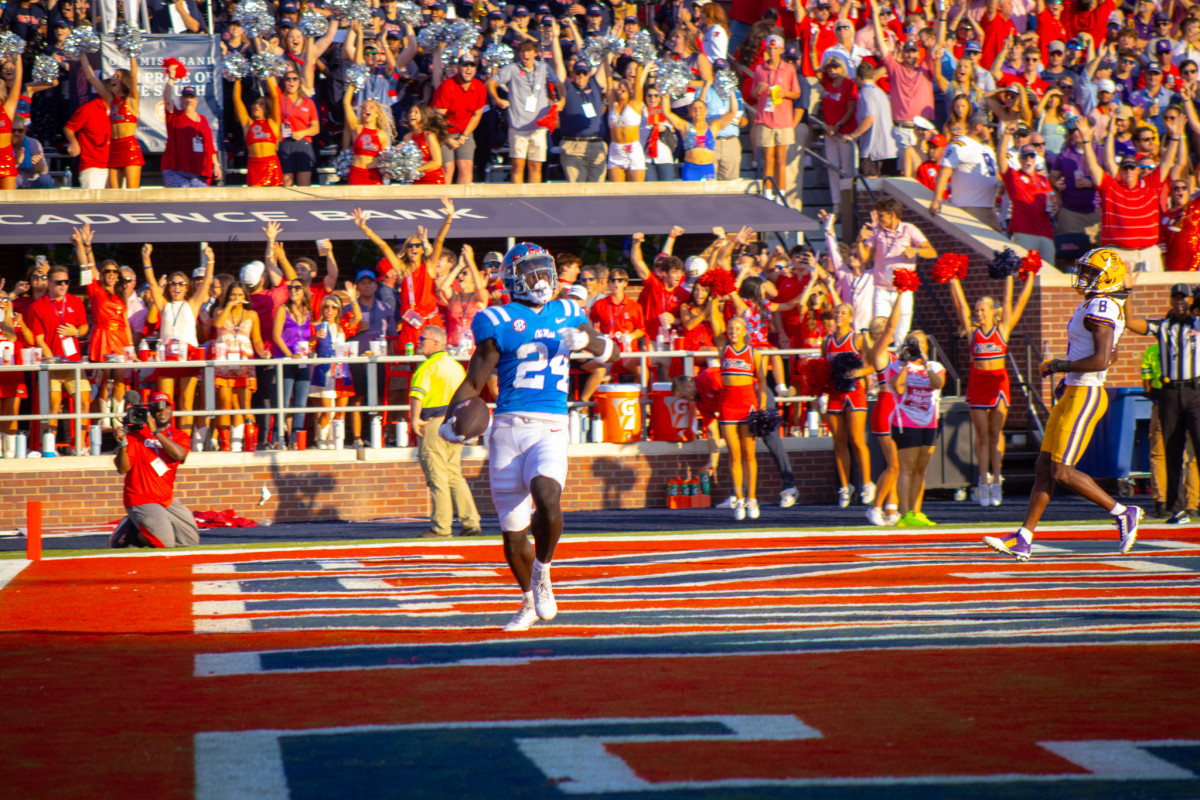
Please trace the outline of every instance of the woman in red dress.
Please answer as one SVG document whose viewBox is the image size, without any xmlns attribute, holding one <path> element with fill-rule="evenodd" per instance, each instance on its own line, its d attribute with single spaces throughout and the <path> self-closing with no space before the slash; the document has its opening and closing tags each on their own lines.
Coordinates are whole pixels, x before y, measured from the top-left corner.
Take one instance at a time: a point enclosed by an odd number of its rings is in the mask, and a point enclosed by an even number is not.
<svg viewBox="0 0 1200 800">
<path fill-rule="evenodd" d="M 344 97 L 345 125 L 351 136 L 353 155 L 348 181 L 349 185 L 383 185 L 383 180 L 378 164 L 378 155 L 395 141 L 395 134 L 390 113 L 386 113 L 374 99 L 366 100 L 357 114 L 354 107 L 355 86 L 348 83 Z"/>
<path fill-rule="evenodd" d="M 247 186 L 282 186 L 282 171 L 278 155 L 278 147 L 282 126 L 282 117 L 278 85 L 275 77 L 269 77 L 267 81 L 270 95 L 257 98 L 247 110 L 242 99 L 241 80 L 235 81 L 233 89 L 233 101 L 238 120 L 243 128 L 249 156 L 248 163 Z"/>
<path fill-rule="evenodd" d="M 21 315 L 13 311 L 11 297 L 0 286 L 0 365 L 22 365 L 22 349 L 34 346 L 34 338 L 29 328 L 25 326 Z M 16 415 L 20 401 L 28 396 L 22 371 L 0 372 L 0 415 Z M 0 422 L 0 447 L 4 458 L 15 458 L 15 437 L 18 431 L 18 420 Z"/>
<path fill-rule="evenodd" d="M 98 275 L 92 248 L 93 232 L 88 224 L 81 228 L 75 228 L 72 237 L 77 261 L 81 267 L 81 283 L 85 283 L 90 311 L 93 322 L 89 348 L 89 360 L 94 363 L 105 363 L 109 356 L 124 356 L 127 347 L 132 347 L 133 339 L 128 319 L 126 302 L 121 293 L 120 267 L 115 261 L 108 259 L 100 263 Z M 126 387 L 124 370 L 97 370 L 96 380 L 101 388 L 94 396 L 93 411 L 111 411 L 115 399 L 124 397 Z"/>
<path fill-rule="evenodd" d="M 12 62 L 14 74 L 13 81 L 9 86 L 5 81 L 0 83 L 5 94 L 0 102 L 0 190 L 16 190 L 18 172 L 14 153 L 12 140 L 13 120 L 17 112 L 17 107 L 21 97 L 23 70 L 23 59 L 17 58 Z"/>
<path fill-rule="evenodd" d="M 99 95 L 109 106 L 112 131 L 109 155 L 109 188 L 124 188 L 136 189 L 140 187 L 140 177 L 144 158 L 136 137 L 138 122 L 137 110 L 139 97 L 137 58 L 130 58 L 130 70 L 118 69 L 103 82 L 96 76 L 87 58 L 82 57 L 79 61 L 85 77 Z"/>
<path fill-rule="evenodd" d="M 440 142 L 448 136 L 448 127 L 443 115 L 429 106 L 423 104 L 413 106 L 409 112 L 408 120 L 411 131 L 404 139 L 416 143 L 423 155 L 425 162 L 420 169 L 422 175 L 414 184 L 445 184 L 445 177 L 442 167 L 442 160 Z"/>
</svg>

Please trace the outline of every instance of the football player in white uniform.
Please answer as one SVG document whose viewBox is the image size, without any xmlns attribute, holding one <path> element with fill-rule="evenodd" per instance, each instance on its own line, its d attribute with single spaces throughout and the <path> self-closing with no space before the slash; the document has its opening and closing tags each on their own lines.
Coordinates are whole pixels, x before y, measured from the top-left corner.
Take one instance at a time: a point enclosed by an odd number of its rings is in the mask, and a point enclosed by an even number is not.
<svg viewBox="0 0 1200 800">
<path fill-rule="evenodd" d="M 498 374 L 499 392 L 489 440 L 489 484 L 503 534 L 505 557 L 523 593 L 523 605 L 504 630 L 526 630 L 539 619 L 550 620 L 558 613 L 550 581 L 550 566 L 562 529 L 561 493 L 567 477 L 567 393 L 571 351 L 585 350 L 605 362 L 615 360 L 618 352 L 612 341 L 592 328 L 582 308 L 571 298 L 552 300 L 558 285 L 554 260 L 541 246 L 522 242 L 505 254 L 500 275 L 512 302 L 483 309 L 473 318 L 472 329 L 476 346 L 464 380 L 450 400 L 446 419 L 451 419 L 458 404 L 480 394 L 494 372 Z M 445 422 L 438 431 L 448 441 L 463 441 Z"/>
<path fill-rule="evenodd" d="M 1067 325 L 1068 342 L 1066 359 L 1045 360 L 1040 367 L 1043 378 L 1059 372 L 1066 375 L 1054 390 L 1058 399 L 1049 416 L 1036 468 L 1036 477 L 1023 526 L 1006 537 L 983 537 L 985 545 L 1025 562 L 1030 558 L 1033 533 L 1049 500 L 1054 484 L 1060 483 L 1107 510 L 1114 517 L 1120 538 L 1119 553 L 1128 553 L 1136 542 L 1138 525 L 1143 513 L 1139 507 L 1120 504 L 1075 466 L 1085 450 L 1098 421 L 1104 416 L 1108 403 L 1104 382 L 1115 348 L 1126 326 L 1138 334 L 1147 332 L 1144 318 L 1128 319 L 1125 308 L 1128 295 L 1124 260 L 1111 248 L 1100 247 L 1085 254 L 1077 261 L 1078 270 L 1073 279 L 1073 287 L 1085 297 Z"/>
</svg>

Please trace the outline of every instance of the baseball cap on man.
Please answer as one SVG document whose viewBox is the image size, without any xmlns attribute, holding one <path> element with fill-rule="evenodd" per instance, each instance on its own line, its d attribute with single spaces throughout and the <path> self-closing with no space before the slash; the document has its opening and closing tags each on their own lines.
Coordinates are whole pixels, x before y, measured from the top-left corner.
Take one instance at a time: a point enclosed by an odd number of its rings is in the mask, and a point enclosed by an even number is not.
<svg viewBox="0 0 1200 800">
<path fill-rule="evenodd" d="M 196 97 L 196 91 L 194 87 L 190 86 L 186 86 L 181 89 L 180 94 L 181 97 Z"/>
<path fill-rule="evenodd" d="M 1116 93 L 1116 85 L 1111 79 L 1100 79 L 1095 82 L 1097 92 L 1101 92 Z"/>
<path fill-rule="evenodd" d="M 1168 53 L 1175 49 L 1175 45 L 1171 44 L 1171 39 L 1159 39 L 1158 44 L 1154 45 L 1154 53 Z"/>
<path fill-rule="evenodd" d="M 1038 155 L 1037 148 L 1031 145 L 1026 145 L 1021 148 L 1019 152 L 1019 156 L 1023 158 L 1030 155 L 1034 156 Z"/>
<path fill-rule="evenodd" d="M 165 392 L 159 391 L 152 394 L 148 404 L 152 406 L 158 403 L 166 403 L 173 411 L 175 407 L 171 395 Z"/>
<path fill-rule="evenodd" d="M 929 137 L 928 142 L 932 148 L 943 148 L 947 146 L 948 142 L 945 136 L 939 133 Z"/>
<path fill-rule="evenodd" d="M 492 19 L 503 20 L 504 16 L 503 12 L 496 10 L 490 11 L 487 18 L 490 20 Z"/>
<path fill-rule="evenodd" d="M 968 41 L 964 46 L 964 54 L 979 54 L 982 52 L 981 45 L 975 41 Z"/>
<path fill-rule="evenodd" d="M 1177 283 L 1172 286 L 1170 291 L 1171 297 L 1178 296 L 1190 297 L 1192 293 L 1192 288 L 1184 283 Z"/>
<path fill-rule="evenodd" d="M 1061 40 L 1055 40 L 1050 43 L 1047 49 L 1049 53 L 1065 53 L 1066 49 L 1065 43 Z"/>
<path fill-rule="evenodd" d="M 259 283 L 265 270 L 265 264 L 261 261 L 256 260 L 248 263 L 243 266 L 240 273 L 241 281 L 248 286 L 253 286 Z"/>
<path fill-rule="evenodd" d="M 1134 117 L 1133 109 L 1125 105 L 1120 105 L 1115 110 L 1112 116 L 1117 119 L 1130 119 Z"/>
<path fill-rule="evenodd" d="M 1162 67 L 1155 62 L 1152 62 L 1144 68 L 1144 73 L 1147 74 L 1153 74 L 1151 73 L 1162 74 L 1163 72 Z"/>
<path fill-rule="evenodd" d="M 977 110 L 970 115 L 969 122 L 973 125 L 991 125 L 991 118 L 988 112 L 983 110 Z"/>
<path fill-rule="evenodd" d="M 528 9 L 524 7 L 519 7 L 513 11 L 513 17 L 526 17 L 531 15 Z"/>
<path fill-rule="evenodd" d="M 365 279 L 376 280 L 376 274 L 374 270 L 370 269 L 361 269 L 356 273 L 355 282 Z"/>
</svg>

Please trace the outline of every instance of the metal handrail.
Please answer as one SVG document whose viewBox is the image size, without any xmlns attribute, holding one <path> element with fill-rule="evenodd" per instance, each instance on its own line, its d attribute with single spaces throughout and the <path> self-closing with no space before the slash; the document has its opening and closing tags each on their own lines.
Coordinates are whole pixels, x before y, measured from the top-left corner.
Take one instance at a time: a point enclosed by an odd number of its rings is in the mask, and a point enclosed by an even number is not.
<svg viewBox="0 0 1200 800">
<path fill-rule="evenodd" d="M 1015 334 L 1022 339 L 1025 347 L 1026 357 L 1025 373 L 1023 375 L 1020 368 L 1017 364 L 1010 348 L 1008 354 L 1008 358 L 1017 377 L 1018 384 L 1029 403 L 1030 417 L 1033 426 L 1036 430 L 1040 439 L 1044 437 L 1043 415 L 1047 419 L 1050 413 L 1039 392 L 1035 392 L 1031 389 L 1034 384 L 1033 373 L 1034 365 L 1040 365 L 1043 360 L 1041 350 L 1030 336 L 1024 332 Z"/>
<path fill-rule="evenodd" d="M 932 349 L 938 360 L 944 367 L 949 377 L 953 379 L 954 383 L 954 396 L 960 395 L 961 379 L 954 365 L 950 360 L 942 347 L 936 337 L 931 334 L 926 333 L 926 339 Z"/>
</svg>

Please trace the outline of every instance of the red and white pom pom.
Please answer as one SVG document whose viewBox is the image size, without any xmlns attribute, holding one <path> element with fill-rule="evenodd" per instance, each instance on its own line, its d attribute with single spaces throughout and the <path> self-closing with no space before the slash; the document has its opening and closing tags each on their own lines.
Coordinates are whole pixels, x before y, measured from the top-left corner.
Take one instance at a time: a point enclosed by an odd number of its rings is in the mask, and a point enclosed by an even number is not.
<svg viewBox="0 0 1200 800">
<path fill-rule="evenodd" d="M 1025 257 L 1022 258 L 1021 265 L 1018 274 L 1022 280 L 1027 280 L 1038 273 L 1042 265 L 1042 258 L 1039 251 L 1028 251 Z"/>
<path fill-rule="evenodd" d="M 932 275 L 936 283 L 944 284 L 955 278 L 963 280 L 967 276 L 968 258 L 965 254 L 945 253 L 938 258 L 932 268 Z"/>
<path fill-rule="evenodd" d="M 915 292 L 920 286 L 920 280 L 917 271 L 909 269 L 896 269 L 893 274 L 893 284 L 896 291 L 901 292 Z"/>
<path fill-rule="evenodd" d="M 164 71 L 168 78 L 173 78 L 177 80 L 181 80 L 187 77 L 188 71 L 185 65 L 176 58 L 172 57 L 164 60 L 163 65 Z"/>
</svg>

